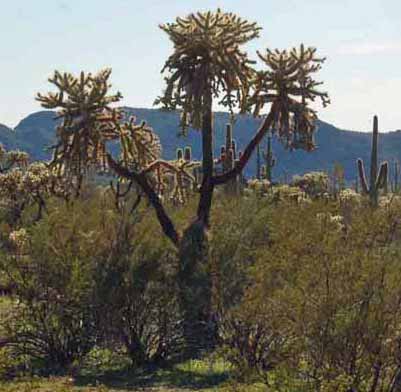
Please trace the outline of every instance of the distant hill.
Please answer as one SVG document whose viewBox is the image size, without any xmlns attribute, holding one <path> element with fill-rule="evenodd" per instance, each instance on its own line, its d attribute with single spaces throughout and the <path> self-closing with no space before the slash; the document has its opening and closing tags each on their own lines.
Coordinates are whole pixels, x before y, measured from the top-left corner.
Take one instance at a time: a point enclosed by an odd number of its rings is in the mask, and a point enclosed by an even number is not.
<svg viewBox="0 0 401 392">
<path fill-rule="evenodd" d="M 286 151 L 277 140 L 273 140 L 273 147 L 277 160 L 277 165 L 274 170 L 274 176 L 277 178 L 299 174 L 314 170 L 331 170 L 337 161 L 345 168 L 346 180 L 353 181 L 356 175 L 356 159 L 360 157 L 369 162 L 370 150 L 370 134 L 359 132 L 341 130 L 327 123 L 319 121 L 316 136 L 317 149 L 310 153 L 302 151 Z M 26 151 L 35 159 L 49 159 L 50 153 L 45 149 L 55 142 L 55 113 L 50 111 L 39 111 L 28 116 L 20 122 L 14 130 L 0 124 L 0 141 L 8 148 L 18 148 Z M 155 109 L 131 108 L 124 109 L 131 115 L 136 116 L 138 121 L 145 120 L 160 136 L 163 148 L 163 157 L 171 160 L 175 155 L 176 148 L 191 145 L 194 157 L 198 160 L 201 156 L 200 134 L 196 131 L 191 130 L 187 137 L 178 137 L 179 127 L 179 115 L 175 112 L 165 112 Z M 401 161 L 401 131 L 380 134 L 380 142 L 379 151 L 381 160 L 385 159 L 391 162 L 396 159 Z M 247 116 L 239 116 L 234 127 L 234 136 L 240 149 L 243 149 L 246 143 L 258 127 L 260 120 Z M 216 137 L 215 150 L 217 154 L 224 141 L 224 126 L 229 120 L 228 114 L 219 112 L 215 116 Z M 256 160 L 254 155 L 246 170 L 246 176 L 255 175 Z"/>
</svg>

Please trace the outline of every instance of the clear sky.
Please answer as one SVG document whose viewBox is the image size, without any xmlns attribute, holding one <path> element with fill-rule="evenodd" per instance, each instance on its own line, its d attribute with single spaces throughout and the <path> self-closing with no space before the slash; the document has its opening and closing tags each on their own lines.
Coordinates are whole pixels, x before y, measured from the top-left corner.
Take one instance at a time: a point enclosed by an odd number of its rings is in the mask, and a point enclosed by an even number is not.
<svg viewBox="0 0 401 392">
<path fill-rule="evenodd" d="M 382 131 L 401 129 L 401 0 L 194 0 L 0 0 L 0 122 L 13 127 L 26 115 L 41 108 L 34 98 L 36 92 L 48 90 L 47 78 L 56 69 L 74 72 L 82 70 L 95 71 L 103 67 L 113 67 L 112 83 L 124 96 L 123 104 L 129 106 L 150 107 L 163 88 L 163 81 L 160 70 L 172 47 L 167 37 L 158 27 L 159 23 L 172 21 L 177 16 L 183 16 L 193 11 L 221 8 L 257 22 L 263 27 L 262 36 L 246 48 L 253 57 L 257 49 L 290 47 L 303 42 L 309 46 L 316 46 L 327 61 L 320 75 L 332 97 L 332 106 L 320 111 L 320 118 L 344 129 L 369 130 L 372 114 L 379 114 Z"/>
</svg>

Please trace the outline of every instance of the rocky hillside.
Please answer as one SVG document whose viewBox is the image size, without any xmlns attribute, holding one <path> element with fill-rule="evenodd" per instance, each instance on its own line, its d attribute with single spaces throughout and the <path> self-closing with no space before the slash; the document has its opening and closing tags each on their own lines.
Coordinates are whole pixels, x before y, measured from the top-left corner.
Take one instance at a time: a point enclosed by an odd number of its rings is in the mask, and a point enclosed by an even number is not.
<svg viewBox="0 0 401 392">
<path fill-rule="evenodd" d="M 273 144 L 274 152 L 277 158 L 277 165 L 274 171 L 276 178 L 298 174 L 314 170 L 331 170 L 336 162 L 340 163 L 345 168 L 346 178 L 351 182 L 355 177 L 356 173 L 355 160 L 360 157 L 368 162 L 370 151 L 370 134 L 340 130 L 325 122 L 319 122 L 319 128 L 316 137 L 317 149 L 311 153 L 300 151 L 287 151 L 275 140 Z M 55 139 L 55 128 L 56 124 L 54 111 L 42 111 L 32 114 L 22 120 L 13 131 L 0 123 L 0 141 L 8 148 L 18 148 L 29 152 L 34 159 L 49 159 L 50 153 L 45 149 L 53 144 Z M 199 159 L 201 155 L 200 137 L 198 131 L 190 131 L 187 137 L 178 136 L 179 114 L 174 112 L 164 112 L 156 109 L 124 108 L 128 113 L 136 116 L 138 120 L 144 120 L 154 128 L 161 138 L 163 149 L 163 154 L 166 159 L 173 159 L 177 147 L 188 145 L 192 146 L 194 157 Z M 380 135 L 380 157 L 391 162 L 396 159 L 401 161 L 401 130 Z M 234 129 L 234 135 L 241 150 L 255 131 L 260 121 L 248 116 L 242 116 L 237 119 Z M 215 147 L 217 153 L 224 140 L 224 126 L 229 120 L 227 113 L 217 113 L 215 119 L 217 133 Z M 251 177 L 255 172 L 255 156 L 247 167 L 246 174 Z"/>
</svg>

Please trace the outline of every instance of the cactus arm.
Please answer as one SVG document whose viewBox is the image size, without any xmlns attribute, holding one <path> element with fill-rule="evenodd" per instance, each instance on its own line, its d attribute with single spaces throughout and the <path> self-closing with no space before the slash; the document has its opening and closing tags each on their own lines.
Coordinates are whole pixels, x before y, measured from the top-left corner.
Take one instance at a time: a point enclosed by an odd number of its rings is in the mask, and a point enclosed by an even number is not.
<svg viewBox="0 0 401 392">
<path fill-rule="evenodd" d="M 227 152 L 232 148 L 232 126 L 229 122 L 226 126 L 226 143 L 225 148 Z"/>
<path fill-rule="evenodd" d="M 180 242 L 180 237 L 173 223 L 164 208 L 156 192 L 149 183 L 145 174 L 129 170 L 125 167 L 116 162 L 110 154 L 107 154 L 108 165 L 121 177 L 133 181 L 138 184 L 146 195 L 150 203 L 155 210 L 158 220 L 163 231 L 175 246 L 178 247 Z"/>
<path fill-rule="evenodd" d="M 379 174 L 376 181 L 375 187 L 377 191 L 382 188 L 386 188 L 387 179 L 388 175 L 388 164 L 387 162 L 383 162 L 380 167 L 379 172 Z"/>
<path fill-rule="evenodd" d="M 360 182 L 363 194 L 369 194 L 369 190 L 365 173 L 364 166 L 362 159 L 359 158 L 357 161 L 357 164 Z"/>
</svg>

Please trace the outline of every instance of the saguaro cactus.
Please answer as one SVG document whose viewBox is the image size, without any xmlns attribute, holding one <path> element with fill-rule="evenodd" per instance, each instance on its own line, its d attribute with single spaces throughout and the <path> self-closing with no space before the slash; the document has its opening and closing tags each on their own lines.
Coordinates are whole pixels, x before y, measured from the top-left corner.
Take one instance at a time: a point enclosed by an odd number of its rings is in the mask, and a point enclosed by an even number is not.
<svg viewBox="0 0 401 392">
<path fill-rule="evenodd" d="M 232 126 L 229 122 L 226 126 L 225 145 L 221 146 L 220 159 L 215 162 L 221 164 L 221 170 L 223 174 L 228 172 L 232 170 L 238 162 L 241 155 L 241 151 L 237 151 L 237 143 L 233 137 L 233 133 Z M 236 177 L 232 179 L 225 184 L 225 189 L 227 193 L 236 193 L 240 191 L 240 187 L 242 175 L 241 174 Z"/>
<path fill-rule="evenodd" d="M 272 137 L 270 132 L 267 137 L 267 144 L 266 151 L 264 154 L 265 163 L 266 167 L 266 178 L 270 183 L 272 180 L 272 170 L 276 163 L 276 159 L 273 155 L 272 148 Z"/>
<path fill-rule="evenodd" d="M 357 163 L 359 175 L 361 186 L 363 193 L 369 195 L 371 204 L 373 207 L 377 207 L 378 203 L 379 193 L 379 189 L 387 189 L 388 163 L 383 161 L 378 171 L 378 136 L 379 132 L 378 127 L 378 117 L 374 115 L 373 125 L 372 144 L 370 168 L 370 181 L 369 185 L 368 185 L 365 173 L 364 164 L 362 159 L 358 159 Z"/>
<path fill-rule="evenodd" d="M 256 164 L 256 177 L 259 181 L 261 178 L 261 157 L 260 144 L 258 144 L 257 147 Z"/>
<path fill-rule="evenodd" d="M 393 185 L 393 189 L 391 190 L 395 193 L 398 193 L 399 191 L 399 180 L 400 166 L 398 161 L 396 159 L 394 162 Z"/>
</svg>

